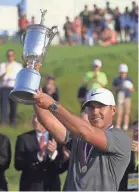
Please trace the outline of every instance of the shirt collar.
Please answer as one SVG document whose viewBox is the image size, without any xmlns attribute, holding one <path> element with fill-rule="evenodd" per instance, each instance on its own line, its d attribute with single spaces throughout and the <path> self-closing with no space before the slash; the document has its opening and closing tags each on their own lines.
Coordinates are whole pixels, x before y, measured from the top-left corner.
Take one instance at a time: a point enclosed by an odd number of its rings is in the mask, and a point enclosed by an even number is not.
<svg viewBox="0 0 139 192">
<path fill-rule="evenodd" d="M 45 136 L 49 134 L 48 131 L 47 131 L 43 133 L 36 131 L 36 133 L 37 137 L 41 137 L 43 134 Z"/>
</svg>

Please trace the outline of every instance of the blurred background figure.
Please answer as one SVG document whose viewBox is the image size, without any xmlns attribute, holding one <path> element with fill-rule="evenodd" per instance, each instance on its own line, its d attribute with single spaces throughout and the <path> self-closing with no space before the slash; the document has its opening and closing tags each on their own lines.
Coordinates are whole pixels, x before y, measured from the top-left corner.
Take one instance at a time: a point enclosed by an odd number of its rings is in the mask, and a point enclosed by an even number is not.
<svg viewBox="0 0 139 192">
<path fill-rule="evenodd" d="M 20 17 L 18 22 L 19 28 L 19 32 L 20 36 L 23 32 L 25 32 L 29 24 L 29 22 L 27 18 L 25 13 L 23 13 L 21 17 Z"/>
<path fill-rule="evenodd" d="M 106 27 L 103 32 L 102 35 L 102 40 L 99 40 L 99 45 L 104 46 L 108 46 L 116 44 L 117 40 L 117 35 L 116 31 L 113 30 L 108 27 Z"/>
<path fill-rule="evenodd" d="M 113 14 L 113 11 L 110 7 L 110 2 L 108 0 L 106 3 L 106 9 L 109 14 Z"/>
<path fill-rule="evenodd" d="M 63 27 L 65 36 L 65 41 L 70 45 L 72 45 L 72 24 L 68 16 L 66 16 L 66 21 Z"/>
<path fill-rule="evenodd" d="M 82 26 L 82 22 L 80 17 L 78 16 L 76 17 L 75 18 L 71 25 L 73 33 L 72 34 L 73 42 L 76 44 L 80 45 L 81 43 L 81 38 Z"/>
<path fill-rule="evenodd" d="M 0 191 L 8 191 L 8 182 L 5 175 L 5 171 L 9 168 L 11 161 L 11 144 L 9 139 L 6 135 L 0 134 Z"/>
<path fill-rule="evenodd" d="M 121 15 L 120 11 L 118 7 L 115 8 L 117 9 L 115 9 L 113 14 L 114 22 L 114 26 L 115 30 L 117 33 L 117 41 L 121 43 L 123 42 L 121 34 L 121 25 L 120 21 Z"/>
<path fill-rule="evenodd" d="M 135 91 L 134 90 L 134 87 L 132 79 L 128 76 L 128 66 L 125 64 L 120 64 L 119 67 L 119 76 L 113 80 L 113 87 L 116 94 L 117 107 L 117 111 L 116 126 L 117 128 L 121 128 L 122 122 L 123 119 L 123 128 L 124 130 L 128 130 L 129 126 L 130 119 L 131 105 L 131 92 Z"/>
<path fill-rule="evenodd" d="M 106 87 L 106 86 L 108 83 L 107 77 L 105 73 L 103 72 L 101 72 L 102 65 L 102 61 L 98 59 L 95 59 L 92 63 L 92 70 L 87 72 L 84 79 L 84 84 L 87 89 L 90 90 L 95 88 Z"/>
<path fill-rule="evenodd" d="M 59 90 L 56 86 L 56 82 L 54 77 L 52 76 L 47 76 L 46 79 L 44 87 L 42 89 L 43 92 L 46 93 L 52 97 L 55 101 L 59 101 Z"/>
<path fill-rule="evenodd" d="M 81 85 L 83 86 L 79 87 L 77 95 L 78 102 L 80 103 L 81 113 L 82 111 L 82 106 L 86 99 L 86 95 L 88 91 L 88 90 L 85 85 Z"/>
<path fill-rule="evenodd" d="M 18 136 L 16 143 L 15 154 L 14 164 L 17 171 L 22 171 L 20 179 L 20 183 L 19 190 L 22 191 L 60 191 L 61 189 L 61 184 L 59 174 L 64 172 L 67 168 L 66 164 L 64 164 L 64 169 L 62 166 L 62 161 L 65 157 L 65 155 L 66 151 L 63 151 L 63 147 L 61 144 L 57 144 L 55 140 L 51 136 L 48 132 L 46 128 L 45 128 L 39 123 L 37 118 L 35 114 L 33 114 L 32 124 L 33 130 L 20 135 L 21 136 Z"/>
<path fill-rule="evenodd" d="M 16 121 L 17 105 L 14 101 L 9 98 L 9 95 L 10 93 L 13 89 L 15 84 L 16 76 L 21 69 L 22 69 L 22 65 L 20 63 L 16 62 L 15 53 L 16 52 L 12 49 L 9 49 L 6 54 L 7 60 L 7 61 L 0 64 L 0 75 L 1 93 L 1 101 L 0 105 L 1 111 L 1 122 L 2 124 L 6 124 L 9 122 L 10 125 L 13 126 L 17 125 L 16 124 Z M 9 115 L 9 121 L 8 120 L 8 113 Z M 9 111 L 9 106 L 10 108 L 10 114 Z"/>
<path fill-rule="evenodd" d="M 138 153 L 138 145 L 139 147 L 138 138 L 138 133 L 139 129 L 138 120 L 134 122 L 133 122 L 131 127 L 133 134 L 132 149 L 130 162 L 122 179 L 120 184 L 119 191 L 138 191 L 138 168 L 139 164 Z"/>
<path fill-rule="evenodd" d="M 86 43 L 85 42 L 85 35 L 89 26 L 89 15 L 88 6 L 86 5 L 85 4 L 84 9 L 80 14 L 80 15 L 82 22 L 82 44 Z"/>
<path fill-rule="evenodd" d="M 35 19 L 35 17 L 33 15 L 31 18 L 31 22 L 30 23 L 31 25 L 36 24 Z"/>
</svg>

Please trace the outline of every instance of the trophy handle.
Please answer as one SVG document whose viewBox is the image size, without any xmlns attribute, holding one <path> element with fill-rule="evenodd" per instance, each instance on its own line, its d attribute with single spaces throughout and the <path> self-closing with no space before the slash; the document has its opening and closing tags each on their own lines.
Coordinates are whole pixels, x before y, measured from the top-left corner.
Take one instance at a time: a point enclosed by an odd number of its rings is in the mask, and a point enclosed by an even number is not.
<svg viewBox="0 0 139 192">
<path fill-rule="evenodd" d="M 51 29 L 54 35 L 57 33 L 58 33 L 58 26 L 52 26 Z"/>
<path fill-rule="evenodd" d="M 45 47 L 49 47 L 48 46 L 54 37 L 58 32 L 58 27 L 56 26 L 54 26 L 50 28 L 48 32 L 48 37 L 50 38 L 47 38 L 47 33 L 45 36 L 44 48 L 45 50 Z"/>
<path fill-rule="evenodd" d="M 21 36 L 21 40 L 20 38 L 22 44 L 24 44 L 24 43 L 26 32 L 23 32 Z"/>
</svg>

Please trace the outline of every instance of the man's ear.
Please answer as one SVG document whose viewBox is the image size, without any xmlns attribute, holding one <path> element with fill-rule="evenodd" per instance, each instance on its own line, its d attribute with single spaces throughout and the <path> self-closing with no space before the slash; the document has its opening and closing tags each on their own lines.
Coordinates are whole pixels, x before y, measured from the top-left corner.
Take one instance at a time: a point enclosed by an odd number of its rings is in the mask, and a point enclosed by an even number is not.
<svg viewBox="0 0 139 192">
<path fill-rule="evenodd" d="M 116 106 L 112 106 L 112 115 L 114 116 L 117 110 L 116 111 Z"/>
</svg>

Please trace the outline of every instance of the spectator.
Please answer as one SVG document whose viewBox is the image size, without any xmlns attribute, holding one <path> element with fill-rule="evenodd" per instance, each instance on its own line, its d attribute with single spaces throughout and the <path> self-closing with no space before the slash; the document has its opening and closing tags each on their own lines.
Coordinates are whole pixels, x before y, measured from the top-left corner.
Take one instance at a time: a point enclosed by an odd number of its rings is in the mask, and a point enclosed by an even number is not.
<svg viewBox="0 0 139 192">
<path fill-rule="evenodd" d="M 132 10 L 130 14 L 132 20 L 135 20 L 136 16 L 136 10 L 137 6 L 135 1 L 132 1 Z"/>
<path fill-rule="evenodd" d="M 45 128 L 39 123 L 35 114 L 33 116 L 32 125 L 34 129 L 33 131 L 30 131 L 18 136 L 16 143 L 15 153 L 15 157 L 14 162 L 16 170 L 21 171 L 22 171 L 20 179 L 20 191 L 60 191 L 60 187 L 61 183 L 60 182 L 59 171 L 62 173 L 63 170 L 61 164 L 61 160 L 63 160 L 64 156 L 63 157 L 62 145 L 57 144 L 56 142 L 48 132 L 46 128 Z"/>
<path fill-rule="evenodd" d="M 29 24 L 29 22 L 26 17 L 26 15 L 24 12 L 21 17 L 20 16 L 18 24 L 19 26 L 19 33 L 21 34 L 26 31 L 27 28 Z"/>
<path fill-rule="evenodd" d="M 70 21 L 68 15 L 66 18 L 66 21 L 63 27 L 65 35 L 65 41 L 70 45 L 72 45 L 72 36 L 71 38 L 72 34 L 72 29 L 71 25 L 72 23 Z"/>
<path fill-rule="evenodd" d="M 119 71 L 120 75 L 116 78 L 114 79 L 113 83 L 113 87 L 116 93 L 117 107 L 117 111 L 116 126 L 117 128 L 121 128 L 122 118 L 124 122 L 123 128 L 124 130 L 128 130 L 129 123 L 130 119 L 131 103 L 131 92 L 135 91 L 134 90 L 133 82 L 131 78 L 128 75 L 128 66 L 125 64 L 120 64 L 119 67 Z"/>
<path fill-rule="evenodd" d="M 80 16 L 82 20 L 83 27 L 84 27 L 88 28 L 89 24 L 89 15 L 88 6 L 86 5 L 85 4 L 84 9 L 80 14 Z"/>
<path fill-rule="evenodd" d="M 100 71 L 102 67 L 102 63 L 101 60 L 97 59 L 95 59 L 92 64 L 92 71 L 87 72 L 85 76 L 84 83 L 84 84 L 88 90 L 102 87 L 106 87 L 106 86 L 108 83 L 108 81 L 105 73 Z"/>
<path fill-rule="evenodd" d="M 138 153 L 138 127 L 139 129 L 138 124 L 138 120 L 134 122 L 133 121 L 132 128 L 131 126 L 133 132 L 133 136 L 132 149 L 130 162 L 122 179 L 120 184 L 119 191 L 138 191 L 138 168 L 139 164 Z"/>
<path fill-rule="evenodd" d="M 8 61 L 0 64 L 0 70 L 1 88 L 1 104 L 0 102 L 1 108 L 1 123 L 3 124 L 7 124 L 8 120 L 8 107 L 10 104 L 10 109 L 9 122 L 11 126 L 15 126 L 16 124 L 16 119 L 17 105 L 14 101 L 9 98 L 9 95 L 12 90 L 14 87 L 17 73 L 22 69 L 22 65 L 20 63 L 16 62 L 15 57 L 15 52 L 13 49 L 9 49 L 6 54 L 7 58 Z"/>
<path fill-rule="evenodd" d="M 108 14 L 105 14 L 104 18 L 105 20 L 105 27 L 110 28 L 112 30 L 114 30 L 114 23 L 112 15 Z"/>
<path fill-rule="evenodd" d="M 82 44 L 85 44 L 86 39 L 86 35 L 89 25 L 89 15 L 88 6 L 86 5 L 85 4 L 84 9 L 80 14 L 80 15 L 82 22 Z"/>
<path fill-rule="evenodd" d="M 129 12 L 128 7 L 126 7 L 124 12 L 125 13 L 121 14 L 120 18 L 121 32 L 122 38 L 124 43 L 125 42 L 129 42 L 130 41 L 130 37 L 131 23 L 130 13 Z"/>
<path fill-rule="evenodd" d="M 93 6 L 93 11 L 94 15 L 97 14 L 99 14 L 99 9 L 95 3 Z"/>
<path fill-rule="evenodd" d="M 139 11 L 138 10 L 138 6 L 135 11 L 135 19 L 132 23 L 132 29 L 131 36 L 131 40 L 137 43 L 138 41 L 138 15 Z"/>
<path fill-rule="evenodd" d="M 37 22 L 35 22 L 35 17 L 33 15 L 31 18 L 31 25 L 33 25 Z"/>
<path fill-rule="evenodd" d="M 51 76 L 47 76 L 46 79 L 45 85 L 42 89 L 43 92 L 49 94 L 54 100 L 59 101 L 59 90 L 56 86 L 55 78 Z"/>
<path fill-rule="evenodd" d="M 114 15 L 115 27 L 115 31 L 116 31 L 118 36 L 117 37 L 121 43 L 122 41 L 121 30 L 121 26 L 120 19 L 121 15 L 118 7 L 114 10 Z"/>
<path fill-rule="evenodd" d="M 113 12 L 111 8 L 110 7 L 110 2 L 107 1 L 106 4 L 106 9 L 108 14 L 113 14 Z"/>
<path fill-rule="evenodd" d="M 86 95 L 88 91 L 89 90 L 85 87 L 87 86 L 82 85 L 78 90 L 78 94 L 77 97 L 80 104 L 81 110 L 82 113 L 82 106 L 86 99 Z"/>
<path fill-rule="evenodd" d="M 11 160 L 11 146 L 10 141 L 8 137 L 2 134 L 0 134 L 0 191 L 8 191 L 8 182 L 5 176 L 5 171 L 9 168 Z"/>
<path fill-rule="evenodd" d="M 82 24 L 81 18 L 78 16 L 76 17 L 75 18 L 75 19 L 72 24 L 71 26 L 73 31 L 73 40 L 75 43 L 76 44 L 81 44 L 81 38 Z"/>
<path fill-rule="evenodd" d="M 99 41 L 99 45 L 104 46 L 108 46 L 116 44 L 117 40 L 117 33 L 113 30 L 109 29 L 111 28 L 106 27 L 104 30 L 103 34 L 102 35 L 102 40 Z"/>
<path fill-rule="evenodd" d="M 94 16 L 93 25 L 93 29 L 94 27 L 93 31 L 93 35 L 94 43 L 96 44 L 101 37 L 102 32 L 104 25 L 103 20 L 102 20 L 100 15 L 99 14 L 95 14 Z"/>
</svg>

